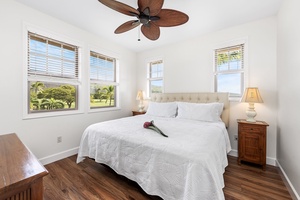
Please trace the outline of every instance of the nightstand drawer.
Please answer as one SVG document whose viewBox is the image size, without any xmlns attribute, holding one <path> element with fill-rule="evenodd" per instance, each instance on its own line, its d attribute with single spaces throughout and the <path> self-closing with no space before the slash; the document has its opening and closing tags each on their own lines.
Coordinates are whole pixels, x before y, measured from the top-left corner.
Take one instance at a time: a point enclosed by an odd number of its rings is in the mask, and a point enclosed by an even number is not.
<svg viewBox="0 0 300 200">
<path fill-rule="evenodd" d="M 240 127 L 242 132 L 246 131 L 244 132 L 253 132 L 257 133 L 258 132 L 262 132 L 264 129 L 264 127 L 260 126 L 255 126 L 251 125 L 253 126 L 245 125 L 245 124 Z"/>
</svg>

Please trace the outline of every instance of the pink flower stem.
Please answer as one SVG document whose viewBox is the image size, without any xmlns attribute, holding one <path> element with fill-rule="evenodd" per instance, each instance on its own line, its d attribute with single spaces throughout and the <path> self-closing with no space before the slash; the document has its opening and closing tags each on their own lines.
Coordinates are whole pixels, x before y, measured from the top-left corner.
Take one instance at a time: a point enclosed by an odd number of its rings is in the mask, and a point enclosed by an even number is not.
<svg viewBox="0 0 300 200">
<path fill-rule="evenodd" d="M 151 129 L 159 133 L 165 137 L 169 137 L 163 133 L 160 129 L 153 124 L 151 125 L 153 126 L 149 126 L 149 129 Z"/>
</svg>

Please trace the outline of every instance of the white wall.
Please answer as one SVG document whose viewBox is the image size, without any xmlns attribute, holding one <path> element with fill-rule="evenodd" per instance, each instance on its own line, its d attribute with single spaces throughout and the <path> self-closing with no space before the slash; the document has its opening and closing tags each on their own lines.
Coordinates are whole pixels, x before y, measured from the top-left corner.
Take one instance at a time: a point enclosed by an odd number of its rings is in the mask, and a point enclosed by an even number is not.
<svg viewBox="0 0 300 200">
<path fill-rule="evenodd" d="M 163 47 L 136 54 L 125 49 L 111 42 L 101 38 L 11 0 L 0 0 L 0 53 L 1 57 L 0 76 L 0 89 L 1 93 L 0 104 L 0 134 L 15 132 L 38 158 L 50 157 L 56 154 L 78 147 L 82 132 L 88 125 L 96 122 L 131 115 L 131 108 L 135 107 L 136 103 L 134 99 L 137 89 L 146 89 L 146 68 L 145 61 L 154 57 L 163 57 L 165 69 L 165 92 L 191 92 L 212 91 L 212 71 L 213 59 L 212 48 L 222 43 L 239 38 L 248 38 L 248 86 L 258 86 L 265 104 L 256 104 L 256 109 L 258 113 L 257 119 L 263 120 L 270 124 L 268 130 L 267 151 L 268 161 L 271 165 L 276 157 L 298 194 L 300 193 L 300 156 L 299 152 L 300 136 L 300 126 L 297 114 L 298 114 L 300 98 L 299 77 L 300 58 L 299 54 L 300 38 L 300 27 L 297 21 L 300 17 L 298 10 L 300 4 L 298 0 L 284 1 L 278 16 L 278 29 L 276 29 L 277 19 L 273 17 L 245 24 L 195 38 L 173 45 Z M 97 46 L 111 52 L 121 55 L 120 80 L 121 110 L 108 112 L 94 113 L 86 113 L 56 117 L 22 120 L 23 92 L 23 76 L 22 72 L 24 52 L 23 45 L 23 23 L 29 23 L 47 30 L 83 42 L 85 51 L 88 45 Z M 232 136 L 237 133 L 236 118 L 245 118 L 245 110 L 248 105 L 237 102 L 231 102 L 230 125 L 229 132 L 233 149 L 238 148 Z M 59 144 L 55 143 L 57 136 L 63 136 L 63 142 Z M 83 62 L 84 70 L 88 67 L 86 58 Z M 278 58 L 276 61 L 276 55 L 277 41 L 278 43 Z M 138 83 L 136 87 L 136 77 L 138 77 Z M 276 99 L 278 94 L 278 109 Z M 278 70 L 275 69 L 278 61 Z M 278 30 L 278 40 L 276 34 Z"/>
<path fill-rule="evenodd" d="M 38 158 L 43 158 L 69 150 L 78 147 L 81 136 L 85 128 L 92 123 L 131 115 L 131 110 L 135 103 L 133 100 L 136 94 L 136 53 L 131 52 L 111 42 L 91 34 L 75 27 L 11 0 L 0 0 L 0 45 L 1 64 L 0 71 L 0 89 L 1 93 L 0 104 L 0 134 L 15 132 L 19 135 L 20 139 L 29 147 Z M 120 56 L 120 88 L 121 110 L 115 111 L 95 113 L 87 113 L 87 106 L 84 113 L 72 115 L 34 119 L 22 120 L 23 90 L 23 62 L 24 52 L 23 45 L 25 41 L 23 39 L 23 23 L 28 23 L 41 28 L 55 34 L 62 35 L 76 41 L 80 41 L 83 45 L 84 54 L 83 63 L 84 72 L 87 72 L 88 62 L 88 45 L 92 45 L 116 54 Z M 63 142 L 58 144 L 56 140 L 58 136 L 62 136 Z M 87 82 L 83 82 L 85 88 L 87 88 Z M 86 90 L 82 91 L 87 95 Z"/>
<path fill-rule="evenodd" d="M 277 157 L 279 162 L 292 184 L 297 193 L 298 199 L 300 199 L 300 132 L 299 113 L 300 109 L 299 105 L 300 101 L 300 86 L 299 82 L 300 70 L 300 28 L 299 24 L 300 14 L 299 10 L 300 6 L 300 0 L 287 0 L 289 1 L 284 1 L 278 15 L 278 122 Z"/>
<path fill-rule="evenodd" d="M 248 86 L 255 86 L 259 87 L 264 103 L 255 105 L 258 114 L 256 120 L 263 120 L 270 124 L 268 128 L 267 143 L 267 155 L 269 164 L 275 164 L 276 152 L 276 114 L 277 116 L 276 88 L 276 17 L 273 17 L 261 20 L 226 29 L 178 43 L 176 44 L 138 53 L 138 88 L 146 90 L 146 60 L 155 57 L 163 57 L 164 61 L 164 92 L 203 92 L 212 91 L 213 85 L 212 77 L 213 67 L 213 48 L 220 44 L 240 38 L 248 38 Z M 245 111 L 248 105 L 243 103 L 235 102 L 231 102 L 230 123 L 229 132 L 233 149 L 237 150 L 237 142 L 233 139 L 235 134 L 237 134 L 237 127 L 236 118 L 245 118 Z"/>
</svg>

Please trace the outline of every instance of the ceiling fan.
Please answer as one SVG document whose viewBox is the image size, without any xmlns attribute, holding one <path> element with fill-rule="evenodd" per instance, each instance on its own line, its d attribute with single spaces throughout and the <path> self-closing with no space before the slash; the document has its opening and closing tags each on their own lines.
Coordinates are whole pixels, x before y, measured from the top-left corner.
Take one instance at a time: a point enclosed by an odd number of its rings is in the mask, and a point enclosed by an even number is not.
<svg viewBox="0 0 300 200">
<path fill-rule="evenodd" d="M 150 40 L 157 40 L 160 35 L 160 27 L 169 27 L 181 25 L 187 22 L 189 18 L 185 13 L 176 10 L 168 9 L 162 9 L 163 4 L 165 0 L 138 0 L 138 9 L 136 9 L 123 3 L 113 0 L 97 0 L 100 2 L 110 8 L 126 15 L 133 16 L 137 18 L 136 20 L 131 20 L 122 24 L 116 29 L 114 33 L 117 34 L 123 33 L 132 29 L 142 24 L 141 29 L 142 33 Z"/>
</svg>

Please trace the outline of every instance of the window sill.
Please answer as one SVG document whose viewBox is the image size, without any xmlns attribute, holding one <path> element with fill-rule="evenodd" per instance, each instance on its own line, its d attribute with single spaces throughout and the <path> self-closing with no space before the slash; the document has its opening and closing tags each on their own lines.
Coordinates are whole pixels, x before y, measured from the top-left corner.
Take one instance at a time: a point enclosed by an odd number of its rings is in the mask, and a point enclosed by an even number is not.
<svg viewBox="0 0 300 200">
<path fill-rule="evenodd" d="M 97 108 L 91 109 L 90 107 L 88 113 L 104 112 L 110 111 L 114 111 L 121 110 L 121 108 L 119 107 L 110 107 L 106 108 Z"/>
<path fill-rule="evenodd" d="M 43 118 L 54 117 L 61 116 L 72 115 L 79 114 L 83 114 L 84 112 L 80 110 L 74 110 L 70 111 L 61 111 L 51 112 L 31 113 L 29 114 L 27 113 L 23 115 L 23 119 L 25 120 L 30 119 Z"/>
</svg>

